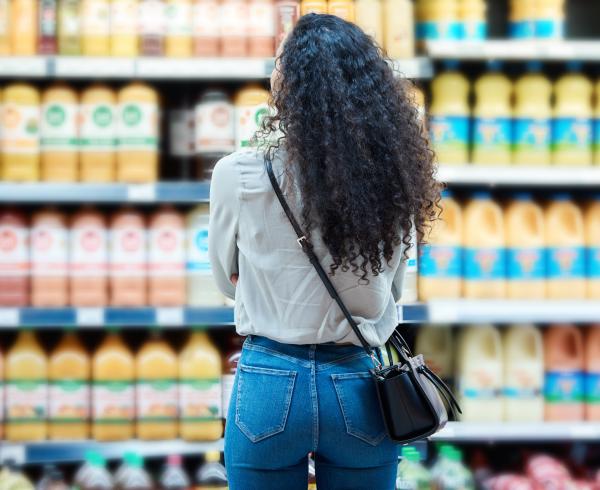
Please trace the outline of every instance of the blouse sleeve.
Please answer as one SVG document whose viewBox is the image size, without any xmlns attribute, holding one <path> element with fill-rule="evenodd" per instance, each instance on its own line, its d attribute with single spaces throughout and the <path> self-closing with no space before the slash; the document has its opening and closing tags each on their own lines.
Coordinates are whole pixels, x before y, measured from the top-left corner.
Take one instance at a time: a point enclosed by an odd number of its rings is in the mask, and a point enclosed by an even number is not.
<svg viewBox="0 0 600 490">
<path fill-rule="evenodd" d="M 394 277 L 392 284 L 392 293 L 395 302 L 398 302 L 401 298 L 405 272 L 406 268 L 406 260 L 403 258 L 400 263 Z"/>
</svg>

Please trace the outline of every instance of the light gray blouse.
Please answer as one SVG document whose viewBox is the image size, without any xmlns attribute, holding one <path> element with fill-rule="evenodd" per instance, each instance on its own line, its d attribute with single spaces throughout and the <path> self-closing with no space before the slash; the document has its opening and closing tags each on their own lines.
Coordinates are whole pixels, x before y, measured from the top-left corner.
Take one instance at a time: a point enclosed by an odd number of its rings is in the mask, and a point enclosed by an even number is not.
<svg viewBox="0 0 600 490">
<path fill-rule="evenodd" d="M 262 153 L 254 149 L 246 149 L 227 156 L 219 161 L 213 170 L 210 194 L 209 251 L 214 278 L 221 291 L 228 297 L 235 300 L 235 319 L 237 332 L 241 335 L 256 334 L 284 343 L 297 344 L 311 344 L 331 342 L 361 345 L 336 303 L 330 297 L 320 279 L 296 241 L 296 236 L 271 186 L 265 167 Z M 339 270 L 331 277 L 334 285 L 353 316 L 367 341 L 373 346 L 383 345 L 399 322 L 395 303 L 399 300 L 405 266 L 400 245 L 389 266 L 384 263 L 384 272 L 376 276 L 369 275 L 369 284 L 359 284 L 359 276 Z M 283 170 L 285 154 L 280 151 L 273 161 L 274 172 L 297 219 L 301 222 L 298 200 L 288 196 L 289 180 Z M 312 232 L 312 241 L 315 251 L 325 269 L 329 270 L 331 258 L 317 231 Z M 236 288 L 231 281 L 231 274 L 240 274 Z"/>
</svg>

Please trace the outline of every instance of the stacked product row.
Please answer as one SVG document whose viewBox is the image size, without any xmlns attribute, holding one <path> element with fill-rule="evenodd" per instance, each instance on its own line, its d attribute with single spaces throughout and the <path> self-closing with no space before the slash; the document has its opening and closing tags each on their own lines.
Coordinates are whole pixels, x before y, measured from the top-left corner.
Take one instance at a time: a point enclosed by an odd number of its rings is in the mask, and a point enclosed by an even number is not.
<svg viewBox="0 0 600 490">
<path fill-rule="evenodd" d="M 463 327 L 455 340 L 450 329 L 442 327 L 423 327 L 417 334 L 416 351 L 424 354 L 428 363 L 442 377 L 450 381 L 454 378 L 456 389 L 463 412 L 461 420 L 469 422 L 500 422 L 583 421 L 600 421 L 600 326 L 590 327 L 588 331 L 565 325 L 548 327 L 543 333 L 533 326 L 521 325 L 512 327 L 503 332 L 489 325 Z"/>
<path fill-rule="evenodd" d="M 440 162 L 446 164 L 464 164 L 469 161 L 481 165 L 561 165 L 584 166 L 600 163 L 600 83 L 595 86 L 581 71 L 580 63 L 569 63 L 569 71 L 552 84 L 548 77 L 540 72 L 540 64 L 534 61 L 528 65 L 529 71 L 513 83 L 501 70 L 501 64 L 494 62 L 489 64 L 490 71 L 479 78 L 472 87 L 468 79 L 456 69 L 456 63 L 448 62 L 446 71 L 437 76 L 432 83 L 432 100 L 430 110 L 430 130 L 431 140 Z M 473 108 L 470 105 L 470 94 L 473 87 L 475 96 Z"/>
<path fill-rule="evenodd" d="M 555 299 L 600 299 L 600 198 L 596 197 L 580 206 L 572 201 L 569 194 L 554 194 L 543 206 L 537 203 L 529 193 L 517 193 L 503 206 L 486 191 L 475 192 L 464 205 L 459 204 L 449 191 L 445 191 L 441 203 L 441 216 L 432 226 L 426 244 L 420 248 L 419 267 L 419 295 L 422 300 L 463 297 L 468 298 Z"/>
</svg>

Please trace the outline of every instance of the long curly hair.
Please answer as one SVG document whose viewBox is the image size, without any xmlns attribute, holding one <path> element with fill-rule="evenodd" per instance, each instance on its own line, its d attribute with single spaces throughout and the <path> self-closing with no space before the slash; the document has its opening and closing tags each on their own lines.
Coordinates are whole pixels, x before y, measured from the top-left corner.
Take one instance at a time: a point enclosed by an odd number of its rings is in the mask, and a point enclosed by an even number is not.
<svg viewBox="0 0 600 490">
<path fill-rule="evenodd" d="M 271 159 L 280 147 L 285 148 L 289 167 L 301 196 L 303 225 L 308 237 L 317 228 L 332 258 L 330 272 L 351 270 L 364 282 L 369 274 L 378 275 L 392 258 L 395 247 L 404 242 L 404 259 L 410 246 L 410 234 L 413 222 L 419 237 L 424 236 L 426 229 L 437 214 L 440 188 L 434 178 L 434 157 L 424 133 L 423 122 L 414 99 L 412 83 L 396 74 L 376 43 L 357 26 L 332 15 L 308 14 L 301 18 L 286 40 L 276 62 L 277 78 L 271 93 L 272 114 L 264 119 L 258 138 L 265 143 L 265 158 Z"/>
</svg>

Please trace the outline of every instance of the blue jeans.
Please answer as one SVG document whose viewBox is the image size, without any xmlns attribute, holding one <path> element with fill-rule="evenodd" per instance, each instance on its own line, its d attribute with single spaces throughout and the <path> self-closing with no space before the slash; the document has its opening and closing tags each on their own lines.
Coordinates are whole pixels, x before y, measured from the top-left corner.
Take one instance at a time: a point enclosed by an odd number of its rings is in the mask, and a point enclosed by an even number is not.
<svg viewBox="0 0 600 490">
<path fill-rule="evenodd" d="M 387 435 L 379 410 L 376 391 L 368 370 L 372 367 L 372 361 L 360 347 L 349 345 L 320 344 L 302 345 L 283 344 L 260 336 L 248 336 L 244 344 L 235 379 L 225 432 L 225 463 L 231 490 L 307 490 L 307 454 L 314 451 L 317 486 L 319 490 L 394 490 L 397 470 L 397 446 Z"/>
</svg>

